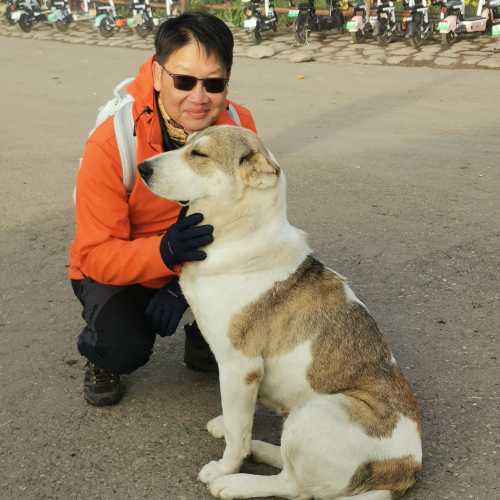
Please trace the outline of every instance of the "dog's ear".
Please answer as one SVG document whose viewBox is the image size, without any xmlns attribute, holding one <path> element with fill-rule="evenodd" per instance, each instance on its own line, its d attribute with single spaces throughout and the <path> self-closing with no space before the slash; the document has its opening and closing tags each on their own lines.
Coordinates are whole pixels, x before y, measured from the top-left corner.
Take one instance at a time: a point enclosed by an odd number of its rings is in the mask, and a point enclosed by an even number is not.
<svg viewBox="0 0 500 500">
<path fill-rule="evenodd" d="M 247 153 L 240 158 L 240 166 L 239 170 L 242 179 L 245 184 L 251 187 L 261 189 L 269 188 L 275 186 L 280 175 L 280 168 L 273 156 L 266 150 L 265 153 L 260 151 Z"/>
</svg>

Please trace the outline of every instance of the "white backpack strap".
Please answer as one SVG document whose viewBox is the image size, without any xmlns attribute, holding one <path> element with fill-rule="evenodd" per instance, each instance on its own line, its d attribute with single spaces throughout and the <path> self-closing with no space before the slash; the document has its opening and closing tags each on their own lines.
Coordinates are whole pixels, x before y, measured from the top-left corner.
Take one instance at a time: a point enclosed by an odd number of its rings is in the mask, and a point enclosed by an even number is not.
<svg viewBox="0 0 500 500">
<path fill-rule="evenodd" d="M 229 102 L 227 110 L 231 118 L 236 125 L 241 127 L 241 120 L 237 111 L 235 107 L 230 103 Z"/>
<path fill-rule="evenodd" d="M 124 100 L 122 105 L 118 108 L 113 117 L 115 133 L 118 148 L 122 167 L 122 171 L 123 183 L 128 193 L 132 191 L 135 182 L 136 166 L 136 139 L 134 136 L 134 123 L 132 107 L 134 102 L 132 96 L 127 96 Z"/>
</svg>

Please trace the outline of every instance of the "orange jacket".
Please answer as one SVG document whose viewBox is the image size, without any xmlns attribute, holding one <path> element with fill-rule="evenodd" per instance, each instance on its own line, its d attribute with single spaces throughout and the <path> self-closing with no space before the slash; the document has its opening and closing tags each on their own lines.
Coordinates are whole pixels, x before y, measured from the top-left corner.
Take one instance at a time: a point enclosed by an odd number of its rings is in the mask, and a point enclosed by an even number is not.
<svg viewBox="0 0 500 500">
<path fill-rule="evenodd" d="M 88 277 L 103 284 L 122 285 L 139 284 L 154 288 L 162 287 L 175 273 L 168 269 L 162 261 L 159 250 L 160 241 L 165 231 L 177 220 L 180 209 L 179 203 L 155 196 L 144 184 L 138 174 L 130 196 L 126 191 L 122 179 L 122 171 L 112 118 L 108 118 L 87 140 L 81 165 L 77 179 L 76 214 L 76 232 L 69 253 L 69 279 L 81 279 Z M 137 76 L 127 89 L 134 98 L 133 112 L 136 122 L 137 146 L 137 164 L 161 152 L 163 147 L 159 116 L 153 88 L 152 57 L 141 66 Z M 238 112 L 242 126 L 256 132 L 252 116 L 246 108 L 231 102 Z M 214 124 L 234 124 L 228 113 L 224 111 Z M 153 109 L 152 113 L 141 113 L 147 107 Z"/>
</svg>

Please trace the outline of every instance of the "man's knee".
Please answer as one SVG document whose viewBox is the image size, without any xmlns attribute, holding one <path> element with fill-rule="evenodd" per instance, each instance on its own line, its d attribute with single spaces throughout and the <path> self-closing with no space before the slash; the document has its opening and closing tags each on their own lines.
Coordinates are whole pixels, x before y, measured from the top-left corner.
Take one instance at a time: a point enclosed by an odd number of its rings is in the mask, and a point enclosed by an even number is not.
<svg viewBox="0 0 500 500">
<path fill-rule="evenodd" d="M 77 344 L 79 352 L 91 362 L 100 368 L 108 369 L 119 374 L 129 374 L 147 363 L 152 353 L 154 342 L 154 336 L 150 335 L 137 335 L 136 337 L 124 336 L 120 338 L 119 336 L 108 336 L 104 338 L 96 332 L 86 327 L 79 336 Z"/>
</svg>

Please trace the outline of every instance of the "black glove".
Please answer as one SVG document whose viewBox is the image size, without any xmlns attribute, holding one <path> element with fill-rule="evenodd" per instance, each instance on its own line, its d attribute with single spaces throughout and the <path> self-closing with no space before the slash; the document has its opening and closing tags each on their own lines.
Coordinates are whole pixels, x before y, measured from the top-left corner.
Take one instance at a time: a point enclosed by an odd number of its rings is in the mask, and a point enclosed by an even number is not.
<svg viewBox="0 0 500 500">
<path fill-rule="evenodd" d="M 168 229 L 161 240 L 160 245 L 160 254 L 166 266 L 172 270 L 175 265 L 183 262 L 204 260 L 206 257 L 206 253 L 198 249 L 207 245 L 213 241 L 212 235 L 214 228 L 210 225 L 198 225 L 203 219 L 202 213 L 195 213 L 185 217 L 188 206 L 184 206 L 181 211 L 177 222 Z"/>
<path fill-rule="evenodd" d="M 151 299 L 145 311 L 145 315 L 151 326 L 154 332 L 162 337 L 169 336 L 174 334 L 183 315 L 188 306 L 187 302 L 181 291 L 177 278 L 174 278 L 164 287 L 160 289 Z"/>
</svg>

